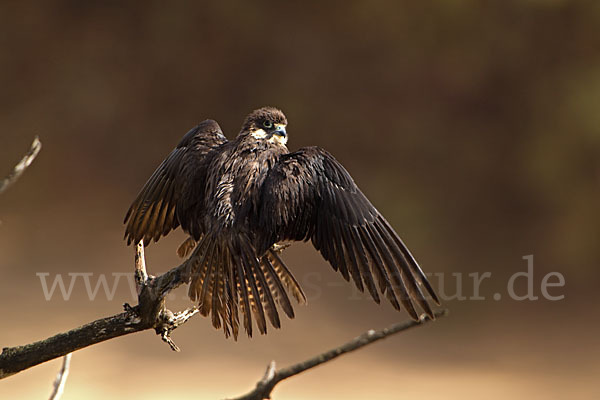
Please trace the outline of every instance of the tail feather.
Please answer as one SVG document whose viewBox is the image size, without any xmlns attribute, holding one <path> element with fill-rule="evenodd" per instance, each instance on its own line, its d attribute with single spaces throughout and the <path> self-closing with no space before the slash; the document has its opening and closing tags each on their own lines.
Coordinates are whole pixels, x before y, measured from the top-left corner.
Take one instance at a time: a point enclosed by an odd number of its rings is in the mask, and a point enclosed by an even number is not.
<svg viewBox="0 0 600 400">
<path fill-rule="evenodd" d="M 218 330 L 221 326 L 221 320 L 225 320 L 226 316 L 223 310 L 222 303 L 225 299 L 226 296 L 223 289 L 225 285 L 223 281 L 223 268 L 218 266 L 217 261 L 222 258 L 222 246 L 217 245 L 210 262 L 214 265 L 215 274 L 213 278 L 211 292 L 207 294 L 211 299 L 211 313 L 213 326 Z M 225 335 L 228 336 L 228 330 L 225 322 L 224 325 Z"/>
<path fill-rule="evenodd" d="M 264 310 L 272 325 L 276 328 L 280 328 L 280 322 L 279 317 L 271 291 L 266 281 L 266 278 L 260 266 L 260 261 L 255 257 L 248 257 L 249 263 L 251 269 L 250 278 L 250 282 L 254 281 L 258 292 L 257 307 L 260 310 L 264 308 Z M 246 254 L 252 254 L 255 252 L 248 246 L 246 246 Z M 265 313 L 259 311 L 262 319 L 264 319 Z M 266 333 L 266 322 L 264 325 L 265 331 L 260 333 Z"/>
<path fill-rule="evenodd" d="M 242 249 L 241 253 L 241 262 L 244 272 L 244 279 L 246 283 L 246 288 L 250 302 L 251 309 L 255 317 L 256 323 L 261 334 L 266 334 L 266 323 L 264 311 L 261 301 L 258 289 L 252 268 L 252 262 L 249 257 L 256 258 L 253 254 L 248 252 L 247 249 Z"/>
<path fill-rule="evenodd" d="M 207 266 L 205 262 L 206 256 L 206 249 L 210 241 L 202 241 L 196 248 L 194 254 L 195 256 L 190 257 L 189 266 L 191 275 L 191 279 L 194 284 L 189 286 L 188 294 L 192 301 L 200 300 L 200 293 L 207 271 Z"/>
<path fill-rule="evenodd" d="M 292 292 L 292 294 L 296 300 L 300 304 L 306 304 L 307 300 L 305 295 L 296 279 L 288 269 L 276 252 L 272 250 L 267 251 L 268 256 L 276 270 L 278 276 L 285 285 L 288 290 Z"/>
<path fill-rule="evenodd" d="M 216 242 L 212 241 L 209 245 L 203 255 L 203 263 L 205 266 L 205 277 L 202 283 L 199 300 L 200 300 L 200 313 L 205 316 L 209 314 L 213 297 L 211 292 L 208 291 L 213 287 L 212 282 L 216 279 L 217 268 L 214 262 L 215 258 Z"/>
<path fill-rule="evenodd" d="M 277 302 L 289 318 L 294 318 L 295 315 L 291 303 L 282 283 L 273 266 L 271 262 L 267 256 L 263 256 L 261 260 L 261 267 L 263 270 L 263 272 L 266 276 L 270 292 L 274 294 Z"/>
<path fill-rule="evenodd" d="M 226 314 L 226 319 L 224 319 L 225 336 L 228 337 L 229 326 L 234 338 L 236 341 L 239 333 L 238 298 L 235 288 L 236 287 L 233 268 L 231 266 L 231 258 L 228 246 L 223 246 L 222 261 L 223 259 L 223 289 L 226 296 L 222 299 L 225 306 Z"/>
<path fill-rule="evenodd" d="M 248 237 L 241 235 L 230 238 L 214 235 L 202 237 L 196 245 L 190 257 L 190 266 L 191 280 L 188 293 L 191 299 L 198 302 L 201 314 L 207 317 L 210 313 L 213 326 L 218 329 L 223 328 L 227 338 L 231 333 L 236 340 L 239 332 L 239 312 L 242 314 L 244 330 L 252 337 L 253 319 L 259 332 L 263 334 L 267 331 L 267 318 L 273 327 L 279 328 L 281 323 L 277 307 L 278 304 L 289 318 L 294 318 L 294 312 L 288 296 L 290 292 L 299 303 L 306 303 L 306 298 L 298 283 L 275 251 L 270 250 L 262 257 L 257 257 L 255 250 Z"/>
</svg>

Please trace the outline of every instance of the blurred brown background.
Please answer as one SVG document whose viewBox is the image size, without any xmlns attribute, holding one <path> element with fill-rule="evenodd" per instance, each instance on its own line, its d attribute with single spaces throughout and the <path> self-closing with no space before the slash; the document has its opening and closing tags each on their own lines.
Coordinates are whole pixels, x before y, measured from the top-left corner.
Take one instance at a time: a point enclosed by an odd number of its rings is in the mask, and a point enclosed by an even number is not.
<svg viewBox="0 0 600 400">
<path fill-rule="evenodd" d="M 290 151 L 309 144 L 327 148 L 347 167 L 359 185 L 403 237 L 433 281 L 448 298 L 456 291 L 456 277 L 461 277 L 463 296 L 474 297 L 471 273 L 492 273 L 480 286 L 480 300 L 446 300 L 450 317 L 395 337 L 283 383 L 274 393 L 276 399 L 343 398 L 503 399 L 510 398 L 591 398 L 599 395 L 600 352 L 597 290 L 599 279 L 600 239 L 600 3 L 591 1 L 438 1 L 424 3 L 404 1 L 286 2 L 89 2 L 1 2 L 0 12 L 0 177 L 9 171 L 27 149 L 35 134 L 40 136 L 44 150 L 20 181 L 0 198 L 0 290 L 1 312 L 0 347 L 24 344 L 119 311 L 124 301 L 134 302 L 125 280 L 118 284 L 113 298 L 101 291 L 90 301 L 81 276 L 67 301 L 57 291 L 47 302 L 38 273 L 47 272 L 49 284 L 59 273 L 69 285 L 69 273 L 90 273 L 93 287 L 102 273 L 112 286 L 114 274 L 132 271 L 132 250 L 122 241 L 124 212 L 152 171 L 189 128 L 206 117 L 218 120 L 228 136 L 234 138 L 246 113 L 262 105 L 279 106 L 289 116 Z M 173 335 L 182 352 L 176 355 L 150 331 L 120 338 L 75 353 L 63 399 L 138 398 L 220 398 L 241 394 L 252 387 L 272 358 L 282 367 L 326 350 L 365 331 L 408 318 L 386 304 L 379 307 L 342 281 L 309 245 L 295 245 L 284 257 L 306 290 L 310 306 L 297 308 L 296 320 L 284 320 L 282 329 L 253 339 L 227 340 L 203 318 L 196 318 Z M 52 361 L 0 382 L 0 398 L 46 399 L 61 361 Z M 149 269 L 157 274 L 179 263 L 174 251 L 184 235 L 180 231 L 148 249 Z M 514 273 L 527 271 L 526 255 L 534 255 L 533 289 L 538 301 L 510 299 L 506 284 Z M 539 288 L 548 272 L 561 272 L 566 286 L 548 289 L 560 301 L 545 300 Z M 174 308 L 187 306 L 184 289 L 171 302 Z M 520 296 L 528 290 L 525 278 L 518 278 L 515 290 Z"/>
</svg>

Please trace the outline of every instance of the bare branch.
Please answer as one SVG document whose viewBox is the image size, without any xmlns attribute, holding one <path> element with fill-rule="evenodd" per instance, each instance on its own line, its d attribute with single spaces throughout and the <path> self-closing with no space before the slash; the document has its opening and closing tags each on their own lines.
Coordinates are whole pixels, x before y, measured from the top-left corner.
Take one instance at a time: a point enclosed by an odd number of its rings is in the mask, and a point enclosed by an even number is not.
<svg viewBox="0 0 600 400">
<path fill-rule="evenodd" d="M 140 318 L 126 312 L 100 319 L 77 328 L 31 344 L 9 348 L 4 348 L 0 356 L 0 379 L 7 377 L 28 368 L 65 355 L 79 349 L 120 336 L 151 328 L 141 323 Z"/>
<path fill-rule="evenodd" d="M 271 393 L 274 387 L 283 380 L 334 359 L 342 355 L 356 350 L 382 339 L 413 327 L 420 326 L 433 320 L 423 314 L 418 321 L 411 320 L 395 324 L 378 331 L 370 330 L 365 333 L 342 345 L 304 361 L 282 369 L 275 371 L 275 361 L 270 363 L 264 376 L 252 391 L 244 395 L 230 400 L 259 400 L 270 399 Z M 446 316 L 448 310 L 441 310 L 434 313 L 436 318 Z"/>
<path fill-rule="evenodd" d="M 141 290 L 138 300 L 139 304 L 134 307 L 125 304 L 125 312 L 100 319 L 77 328 L 31 344 L 9 348 L 4 348 L 0 356 L 0 380 L 28 368 L 65 355 L 85 347 L 117 337 L 153 328 L 160 335 L 165 334 L 167 338 L 173 330 L 185 322 L 196 313 L 191 309 L 175 314 L 165 309 L 164 298 L 170 291 L 187 282 L 187 264 L 185 262 L 160 276 L 147 281 Z"/>
<path fill-rule="evenodd" d="M 29 151 L 13 169 L 6 178 L 0 181 L 0 193 L 4 192 L 7 188 L 16 182 L 37 156 L 42 146 L 40 141 L 38 137 L 36 136 L 33 141 Z"/>
<path fill-rule="evenodd" d="M 54 388 L 49 400 L 59 400 L 62 395 L 67 378 L 69 373 L 70 361 L 72 353 L 70 353 L 63 357 L 63 362 L 62 367 L 57 376 L 54 383 Z"/>
</svg>

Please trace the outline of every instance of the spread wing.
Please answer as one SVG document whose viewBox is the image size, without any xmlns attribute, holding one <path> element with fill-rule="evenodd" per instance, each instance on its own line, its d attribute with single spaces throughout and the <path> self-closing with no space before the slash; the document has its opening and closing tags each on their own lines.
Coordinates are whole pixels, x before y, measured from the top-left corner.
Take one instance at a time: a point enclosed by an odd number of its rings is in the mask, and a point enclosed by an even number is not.
<svg viewBox="0 0 600 400">
<path fill-rule="evenodd" d="M 391 226 L 362 193 L 342 165 L 329 153 L 317 147 L 310 147 L 284 155 L 270 171 L 263 186 L 262 205 L 259 222 L 264 232 L 270 232 L 271 236 L 262 245 L 265 250 L 273 243 L 288 240 L 305 241 L 310 239 L 313 245 L 332 266 L 348 281 L 351 277 L 359 290 L 363 291 L 365 286 L 374 300 L 379 303 L 380 299 L 378 291 L 386 297 L 397 310 L 401 303 L 413 318 L 418 318 L 415 302 L 430 316 L 434 316 L 426 297 L 428 295 L 439 304 L 437 297 L 427 279 L 414 258 Z"/>
<path fill-rule="evenodd" d="M 187 133 L 177 146 L 159 166 L 145 184 L 127 212 L 124 221 L 126 225 L 125 236 L 128 244 L 137 243 L 143 239 L 146 246 L 152 240 L 156 241 L 180 225 L 176 217 L 176 205 L 184 183 L 183 178 L 187 174 L 186 168 L 195 165 L 210 151 L 227 142 L 217 122 L 210 120 L 205 120 Z"/>
</svg>

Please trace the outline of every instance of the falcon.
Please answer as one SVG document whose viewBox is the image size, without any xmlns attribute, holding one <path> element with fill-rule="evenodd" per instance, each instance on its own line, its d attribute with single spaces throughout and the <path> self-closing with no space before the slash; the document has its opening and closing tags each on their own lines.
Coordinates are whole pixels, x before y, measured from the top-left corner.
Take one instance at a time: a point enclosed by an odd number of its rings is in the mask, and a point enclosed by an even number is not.
<svg viewBox="0 0 600 400">
<path fill-rule="evenodd" d="M 211 316 L 213 326 L 238 339 L 240 316 L 246 333 L 252 337 L 253 321 L 261 334 L 267 333 L 267 319 L 274 328 L 280 328 L 279 309 L 290 318 L 294 317 L 290 294 L 300 304 L 306 303 L 306 298 L 298 282 L 280 257 L 282 250 L 293 241 L 310 241 L 323 257 L 348 282 L 351 278 L 361 293 L 366 289 L 377 304 L 383 295 L 397 311 L 403 307 L 414 320 L 418 318 L 418 307 L 433 319 L 429 298 L 440 304 L 434 291 L 415 259 L 393 228 L 362 193 L 344 167 L 328 152 L 318 147 L 306 147 L 290 153 L 287 148 L 287 119 L 279 109 L 263 106 L 247 116 L 237 137 L 229 142 L 216 121 L 205 120 L 188 132 L 147 181 L 130 207 L 124 219 L 127 244 L 156 241 L 180 226 L 189 237 L 178 249 L 180 257 L 186 257 L 190 299 L 198 302 L 201 315 Z"/>
</svg>

